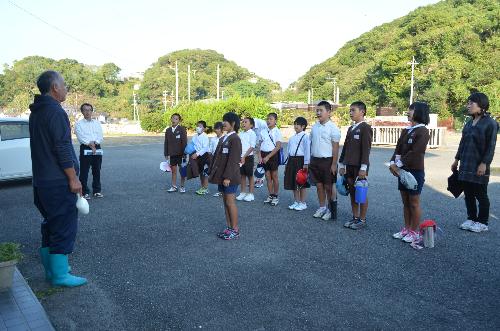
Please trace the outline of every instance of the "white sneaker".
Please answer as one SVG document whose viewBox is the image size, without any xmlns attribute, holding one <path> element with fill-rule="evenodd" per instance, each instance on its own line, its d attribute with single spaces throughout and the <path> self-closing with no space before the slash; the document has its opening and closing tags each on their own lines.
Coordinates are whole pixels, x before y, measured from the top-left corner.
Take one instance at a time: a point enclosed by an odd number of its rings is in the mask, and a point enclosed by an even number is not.
<svg viewBox="0 0 500 331">
<path fill-rule="evenodd" d="M 392 237 L 395 239 L 400 239 L 400 240 L 404 238 L 409 232 L 407 228 L 401 228 L 403 229 L 399 232 L 393 234 Z"/>
<path fill-rule="evenodd" d="M 213 197 L 218 197 L 222 196 L 222 192 L 217 192 L 213 194 Z"/>
<path fill-rule="evenodd" d="M 327 209 L 326 207 L 320 207 L 313 215 L 314 218 L 320 218 L 326 213 Z"/>
<path fill-rule="evenodd" d="M 465 230 L 470 230 L 473 225 L 474 225 L 474 221 L 467 219 L 469 220 L 467 220 L 459 226 L 460 229 Z"/>
<path fill-rule="evenodd" d="M 295 202 L 287 207 L 291 210 L 293 210 L 300 204 L 296 201 L 293 201 Z"/>
<path fill-rule="evenodd" d="M 243 192 L 241 192 L 236 198 L 236 200 L 241 201 L 246 197 L 247 193 Z"/>
<path fill-rule="evenodd" d="M 279 198 L 277 197 L 273 197 L 271 203 L 270 203 L 272 206 L 276 206 L 279 202 Z"/>
<path fill-rule="evenodd" d="M 185 187 L 181 186 L 179 189 L 179 192 L 182 193 L 186 193 L 186 191 Z"/>
<path fill-rule="evenodd" d="M 327 209 L 323 216 L 322 215 L 321 219 L 327 221 L 331 219 L 331 214 L 330 210 Z"/>
<path fill-rule="evenodd" d="M 247 202 L 250 202 L 255 200 L 254 194 L 250 193 L 246 194 L 246 195 L 243 200 Z"/>
<path fill-rule="evenodd" d="M 415 231 L 410 230 L 406 236 L 402 238 L 402 242 L 403 241 L 407 243 L 418 242 L 420 238 L 420 235 Z"/>
<path fill-rule="evenodd" d="M 488 231 L 488 226 L 482 223 L 477 222 L 473 222 L 475 223 L 468 229 L 471 231 L 477 233 Z"/>
<path fill-rule="evenodd" d="M 269 195 L 264 201 L 264 203 L 271 203 L 271 202 L 273 199 L 273 197 Z"/>
<path fill-rule="evenodd" d="M 167 192 L 171 193 L 174 192 L 175 192 L 179 189 L 175 186 L 170 187 L 167 191 Z"/>
<path fill-rule="evenodd" d="M 295 208 L 294 209 L 294 210 L 299 211 L 301 211 L 307 209 L 307 204 L 304 202 L 299 202 Z"/>
</svg>

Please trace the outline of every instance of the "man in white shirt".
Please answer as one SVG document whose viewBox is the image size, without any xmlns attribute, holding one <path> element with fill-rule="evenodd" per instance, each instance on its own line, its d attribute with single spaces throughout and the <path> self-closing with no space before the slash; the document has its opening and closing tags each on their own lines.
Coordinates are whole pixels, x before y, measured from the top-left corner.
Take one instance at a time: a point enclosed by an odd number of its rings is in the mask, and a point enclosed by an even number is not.
<svg viewBox="0 0 500 331">
<path fill-rule="evenodd" d="M 100 145 L 103 140 L 103 134 L 101 125 L 99 121 L 95 119 L 92 119 L 93 107 L 90 103 L 83 103 L 80 108 L 84 118 L 78 121 L 75 126 L 75 131 L 77 138 L 80 143 L 80 172 L 79 179 L 82 185 L 83 196 L 87 199 L 90 199 L 90 192 L 87 183 L 89 169 L 92 168 L 93 183 L 92 181 L 93 196 L 97 198 L 102 198 L 100 174 L 102 161 L 102 155 L 103 153 Z"/>
<path fill-rule="evenodd" d="M 310 140 L 311 138 L 311 159 L 309 169 L 313 180 L 316 184 L 318 197 L 320 208 L 315 212 L 313 216 L 325 220 L 336 219 L 337 210 L 336 191 L 335 186 L 337 171 L 337 163 L 339 155 L 339 143 L 341 136 L 340 129 L 330 120 L 331 110 L 331 105 L 326 101 L 321 101 L 316 108 L 316 112 L 318 120 L 311 129 Z M 327 205 L 328 202 L 330 209 Z"/>
</svg>

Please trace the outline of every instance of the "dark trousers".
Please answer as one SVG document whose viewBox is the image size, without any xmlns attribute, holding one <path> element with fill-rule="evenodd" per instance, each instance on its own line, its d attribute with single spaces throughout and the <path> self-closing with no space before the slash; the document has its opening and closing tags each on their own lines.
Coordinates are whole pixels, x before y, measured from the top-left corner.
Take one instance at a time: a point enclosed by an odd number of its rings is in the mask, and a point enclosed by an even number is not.
<svg viewBox="0 0 500 331">
<path fill-rule="evenodd" d="M 88 194 L 90 193 L 89 189 L 87 185 L 89 169 L 92 168 L 92 175 L 93 179 L 92 184 L 92 190 L 94 194 L 101 192 L 101 185 L 100 176 L 102 161 L 102 155 L 84 155 L 84 150 L 91 150 L 89 146 L 84 145 L 80 145 L 80 170 L 79 179 L 82 185 L 83 193 Z M 96 145 L 96 149 L 100 149 L 100 145 Z"/>
<path fill-rule="evenodd" d="M 490 202 L 487 193 L 487 184 L 481 184 L 462 181 L 464 191 L 466 208 L 467 210 L 468 219 L 473 221 L 482 223 L 488 225 Z M 479 206 L 479 215 L 478 213 L 476 203 L 476 199 Z"/>
<path fill-rule="evenodd" d="M 77 196 L 69 190 L 69 186 L 57 186 L 55 187 L 34 187 L 34 203 L 44 219 L 41 225 L 42 243 L 42 247 L 49 247 L 50 254 L 69 254 L 73 251 L 78 225 L 78 217 L 76 205 Z"/>
</svg>

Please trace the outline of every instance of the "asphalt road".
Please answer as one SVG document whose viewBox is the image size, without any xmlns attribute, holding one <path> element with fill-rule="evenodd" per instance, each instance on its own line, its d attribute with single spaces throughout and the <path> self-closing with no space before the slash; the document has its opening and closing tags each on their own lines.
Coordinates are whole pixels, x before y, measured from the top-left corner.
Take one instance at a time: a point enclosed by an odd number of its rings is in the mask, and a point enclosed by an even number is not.
<svg viewBox="0 0 500 331">
<path fill-rule="evenodd" d="M 265 188 L 257 189 L 255 203 L 239 202 L 241 239 L 227 242 L 214 236 L 225 225 L 221 199 L 210 196 L 198 197 L 194 193 L 199 183 L 196 179 L 188 182 L 186 195 L 166 193 L 170 178 L 158 168 L 162 155 L 162 137 L 146 139 L 116 139 L 106 146 L 102 174 L 104 199 L 90 201 L 91 214 L 80 218 L 80 228 L 71 262 L 75 274 L 88 277 L 89 284 L 79 288 L 52 291 L 44 281 L 37 253 L 40 217 L 32 202 L 32 188 L 28 182 L 0 186 L 0 240 L 21 242 L 26 256 L 19 268 L 38 296 L 57 330 L 165 330 L 188 329 L 232 330 L 419 329 L 499 329 L 500 289 L 499 211 L 500 178 L 495 177 L 489 187 L 492 214 L 489 232 L 480 234 L 462 231 L 456 226 L 466 219 L 463 199 L 455 200 L 445 191 L 452 151 L 429 151 L 426 159 L 427 181 L 422 195 L 423 217 L 436 220 L 444 233 L 433 249 L 416 250 L 390 236 L 402 226 L 401 204 L 395 178 L 390 175 L 384 164 L 393 152 L 389 148 L 374 148 L 371 156 L 368 222 L 369 227 L 360 231 L 342 228 L 343 221 L 350 217 L 347 198 L 339 197 L 340 220 L 336 222 L 319 221 L 311 217 L 318 205 L 312 188 L 308 198 L 309 209 L 303 212 L 289 211 L 290 192 L 283 193 L 277 208 L 261 203 L 266 196 Z"/>
</svg>

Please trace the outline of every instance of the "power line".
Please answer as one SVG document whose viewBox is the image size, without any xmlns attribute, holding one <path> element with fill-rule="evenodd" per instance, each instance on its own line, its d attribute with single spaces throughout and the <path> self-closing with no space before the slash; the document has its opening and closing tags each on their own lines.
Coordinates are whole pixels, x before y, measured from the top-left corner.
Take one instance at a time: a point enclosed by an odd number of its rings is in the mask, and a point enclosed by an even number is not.
<svg viewBox="0 0 500 331">
<path fill-rule="evenodd" d="M 48 22 L 42 18 L 33 13 L 26 9 L 20 6 L 16 3 L 10 0 L 8 0 L 9 3 L 14 6 L 36 19 L 50 27 L 65 35 L 70 38 L 75 40 L 78 42 L 103 53 L 116 59 L 116 57 L 112 54 L 83 40 L 73 35 L 54 25 Z"/>
</svg>

